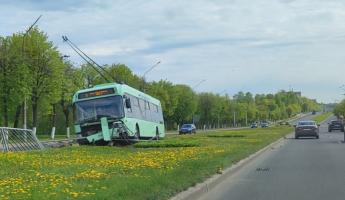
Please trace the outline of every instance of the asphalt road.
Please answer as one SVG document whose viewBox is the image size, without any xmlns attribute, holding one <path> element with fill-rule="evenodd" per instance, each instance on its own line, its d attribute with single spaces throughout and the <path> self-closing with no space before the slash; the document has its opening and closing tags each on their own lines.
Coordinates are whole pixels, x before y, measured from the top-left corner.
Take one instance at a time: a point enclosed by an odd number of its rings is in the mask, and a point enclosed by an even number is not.
<svg viewBox="0 0 345 200">
<path fill-rule="evenodd" d="M 234 127 L 228 128 L 224 128 L 208 129 L 204 130 L 198 129 L 197 132 L 204 132 L 204 131 L 208 132 L 224 130 L 237 130 L 250 128 L 249 126 L 247 127 L 243 126 L 245 127 L 240 127 L 232 128 Z M 311 118 L 311 116 L 315 116 L 316 115 L 311 115 L 311 113 L 306 113 L 308 114 L 302 114 L 306 116 L 301 117 L 296 118 L 298 119 L 287 120 L 290 124 L 294 124 L 296 122 L 300 120 L 307 120 Z M 167 131 L 166 134 L 169 135 L 178 135 L 178 131 Z M 321 113 L 316 113 L 319 114 Z"/>
<path fill-rule="evenodd" d="M 330 133 L 327 132 L 327 122 L 321 125 L 320 130 L 320 139 L 293 139 L 293 135 L 289 135 L 282 143 L 275 148 L 272 148 L 259 156 L 250 162 L 241 169 L 229 177 L 201 198 L 203 200 L 295 200 L 345 200 L 345 144 L 340 141 L 344 141 L 344 133 L 337 131 Z"/>
</svg>

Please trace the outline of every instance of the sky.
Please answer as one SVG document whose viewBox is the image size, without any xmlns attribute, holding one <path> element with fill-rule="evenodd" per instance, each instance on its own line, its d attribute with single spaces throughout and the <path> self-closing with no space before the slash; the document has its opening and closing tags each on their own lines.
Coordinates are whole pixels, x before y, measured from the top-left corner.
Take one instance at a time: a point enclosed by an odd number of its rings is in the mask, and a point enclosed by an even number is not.
<svg viewBox="0 0 345 200">
<path fill-rule="evenodd" d="M 0 35 L 5 36 L 27 29 L 39 15 L 43 15 L 37 26 L 47 33 L 49 37 L 63 54 L 69 55 L 71 60 L 77 64 L 81 63 L 81 59 L 62 41 L 61 36 L 65 35 L 100 64 L 124 63 L 130 67 L 134 73 L 141 75 L 159 60 L 161 63 L 145 76 L 150 81 L 166 79 L 176 84 L 187 84 L 192 87 L 202 80 L 207 80 L 193 89 L 198 92 L 210 92 L 233 95 L 240 91 L 259 93 L 272 93 L 282 90 L 301 91 L 303 95 L 325 103 L 340 101 L 345 93 L 340 87 L 345 83 L 345 0 L 339 0 L 182 0 L 58 0 L 0 0 Z"/>
</svg>

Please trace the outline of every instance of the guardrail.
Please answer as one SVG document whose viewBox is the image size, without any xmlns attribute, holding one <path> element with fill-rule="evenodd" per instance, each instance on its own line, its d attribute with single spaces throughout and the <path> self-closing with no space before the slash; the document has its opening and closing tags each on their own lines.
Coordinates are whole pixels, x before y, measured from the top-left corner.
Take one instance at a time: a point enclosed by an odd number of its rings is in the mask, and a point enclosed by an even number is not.
<svg viewBox="0 0 345 200">
<path fill-rule="evenodd" d="M 21 129 L 4 127 L 0 127 L 0 151 L 4 152 L 21 151 L 39 150 L 44 149 L 43 145 L 41 143 L 37 138 L 35 134 L 33 134 L 32 130 L 25 129 Z"/>
</svg>

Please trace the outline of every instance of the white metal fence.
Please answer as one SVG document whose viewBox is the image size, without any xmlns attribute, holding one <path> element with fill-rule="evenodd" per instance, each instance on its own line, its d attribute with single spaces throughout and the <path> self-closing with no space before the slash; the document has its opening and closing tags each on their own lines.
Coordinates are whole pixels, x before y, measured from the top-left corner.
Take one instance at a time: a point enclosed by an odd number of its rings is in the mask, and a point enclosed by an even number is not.
<svg viewBox="0 0 345 200">
<path fill-rule="evenodd" d="M 0 151 L 4 152 L 15 151 L 22 151 L 39 150 L 44 148 L 40 141 L 38 140 L 36 136 L 32 131 L 32 130 L 25 129 L 21 129 L 4 127 L 0 127 Z"/>
</svg>

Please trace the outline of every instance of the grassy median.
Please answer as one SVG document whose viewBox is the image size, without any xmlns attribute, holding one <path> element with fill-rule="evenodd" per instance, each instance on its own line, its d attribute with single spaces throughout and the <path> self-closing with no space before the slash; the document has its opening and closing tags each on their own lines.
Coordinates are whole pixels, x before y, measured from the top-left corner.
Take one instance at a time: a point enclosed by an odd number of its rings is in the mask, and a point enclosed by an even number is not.
<svg viewBox="0 0 345 200">
<path fill-rule="evenodd" d="M 114 147 L 78 146 L 60 149 L 51 149 L 42 151 L 13 153 L 0 153 L 0 199 L 125 199 L 166 199 L 202 181 L 226 167 L 244 158 L 281 137 L 293 131 L 292 127 L 282 126 L 263 129 L 249 129 L 200 133 L 195 135 L 169 136 L 165 139 L 160 141 L 142 142 L 126 147 Z"/>
<path fill-rule="evenodd" d="M 317 122 L 318 123 L 324 122 L 323 121 L 328 119 L 329 118 L 333 115 L 331 112 L 325 112 L 321 114 L 314 117 L 313 120 Z"/>
</svg>

